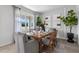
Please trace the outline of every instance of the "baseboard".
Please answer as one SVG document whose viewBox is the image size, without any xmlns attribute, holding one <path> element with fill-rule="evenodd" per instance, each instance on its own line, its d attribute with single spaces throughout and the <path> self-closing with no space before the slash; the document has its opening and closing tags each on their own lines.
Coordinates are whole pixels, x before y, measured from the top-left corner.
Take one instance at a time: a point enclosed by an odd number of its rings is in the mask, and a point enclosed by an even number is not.
<svg viewBox="0 0 79 59">
<path fill-rule="evenodd" d="M 62 39 L 67 40 L 67 38 L 61 37 L 57 37 L 58 39 Z"/>
<path fill-rule="evenodd" d="M 0 48 L 1 47 L 14 43 L 15 42 L 11 41 L 6 43 L 0 44 Z"/>
</svg>

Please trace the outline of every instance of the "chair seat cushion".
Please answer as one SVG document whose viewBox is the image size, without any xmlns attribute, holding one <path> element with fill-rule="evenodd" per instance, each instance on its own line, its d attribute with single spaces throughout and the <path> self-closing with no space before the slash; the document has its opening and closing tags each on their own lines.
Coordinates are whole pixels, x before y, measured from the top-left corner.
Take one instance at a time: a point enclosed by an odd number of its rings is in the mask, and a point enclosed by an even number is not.
<svg viewBox="0 0 79 59">
<path fill-rule="evenodd" d="M 42 40 L 43 44 L 48 45 L 49 45 L 49 41 L 51 41 L 49 39 L 46 39 Z"/>
</svg>

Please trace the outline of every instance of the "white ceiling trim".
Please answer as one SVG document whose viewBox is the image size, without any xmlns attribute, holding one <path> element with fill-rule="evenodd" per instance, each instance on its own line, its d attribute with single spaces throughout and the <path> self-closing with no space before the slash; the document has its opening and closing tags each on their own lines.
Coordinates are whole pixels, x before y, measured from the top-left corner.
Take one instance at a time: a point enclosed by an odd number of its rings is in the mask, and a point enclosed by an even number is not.
<svg viewBox="0 0 79 59">
<path fill-rule="evenodd" d="M 22 5 L 25 7 L 34 11 L 43 13 L 44 12 L 52 10 L 56 8 L 62 7 L 64 5 Z"/>
</svg>

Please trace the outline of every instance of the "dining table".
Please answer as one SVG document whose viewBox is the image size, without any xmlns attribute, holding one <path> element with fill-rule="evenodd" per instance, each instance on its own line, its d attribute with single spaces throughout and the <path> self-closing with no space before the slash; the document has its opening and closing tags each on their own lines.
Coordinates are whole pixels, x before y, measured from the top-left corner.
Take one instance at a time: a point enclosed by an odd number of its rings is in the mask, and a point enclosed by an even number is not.
<svg viewBox="0 0 79 59">
<path fill-rule="evenodd" d="M 46 37 L 47 36 L 51 35 L 53 33 L 51 32 L 43 32 L 37 31 L 39 32 L 31 33 L 32 34 L 28 33 L 26 34 L 28 35 L 35 39 L 35 41 L 36 39 L 39 45 L 39 52 L 40 54 L 41 50 L 42 39 Z"/>
</svg>

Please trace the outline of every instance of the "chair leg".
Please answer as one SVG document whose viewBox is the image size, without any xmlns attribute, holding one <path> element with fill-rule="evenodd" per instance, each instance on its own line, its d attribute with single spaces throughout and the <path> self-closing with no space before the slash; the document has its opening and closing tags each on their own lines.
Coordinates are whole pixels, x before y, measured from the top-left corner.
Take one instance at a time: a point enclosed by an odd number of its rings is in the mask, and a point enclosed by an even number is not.
<svg viewBox="0 0 79 59">
<path fill-rule="evenodd" d="M 57 41 L 55 41 L 54 45 L 56 48 Z"/>
<path fill-rule="evenodd" d="M 49 45 L 49 52 L 52 52 L 54 48 L 54 44 L 50 44 L 52 45 Z"/>
</svg>

